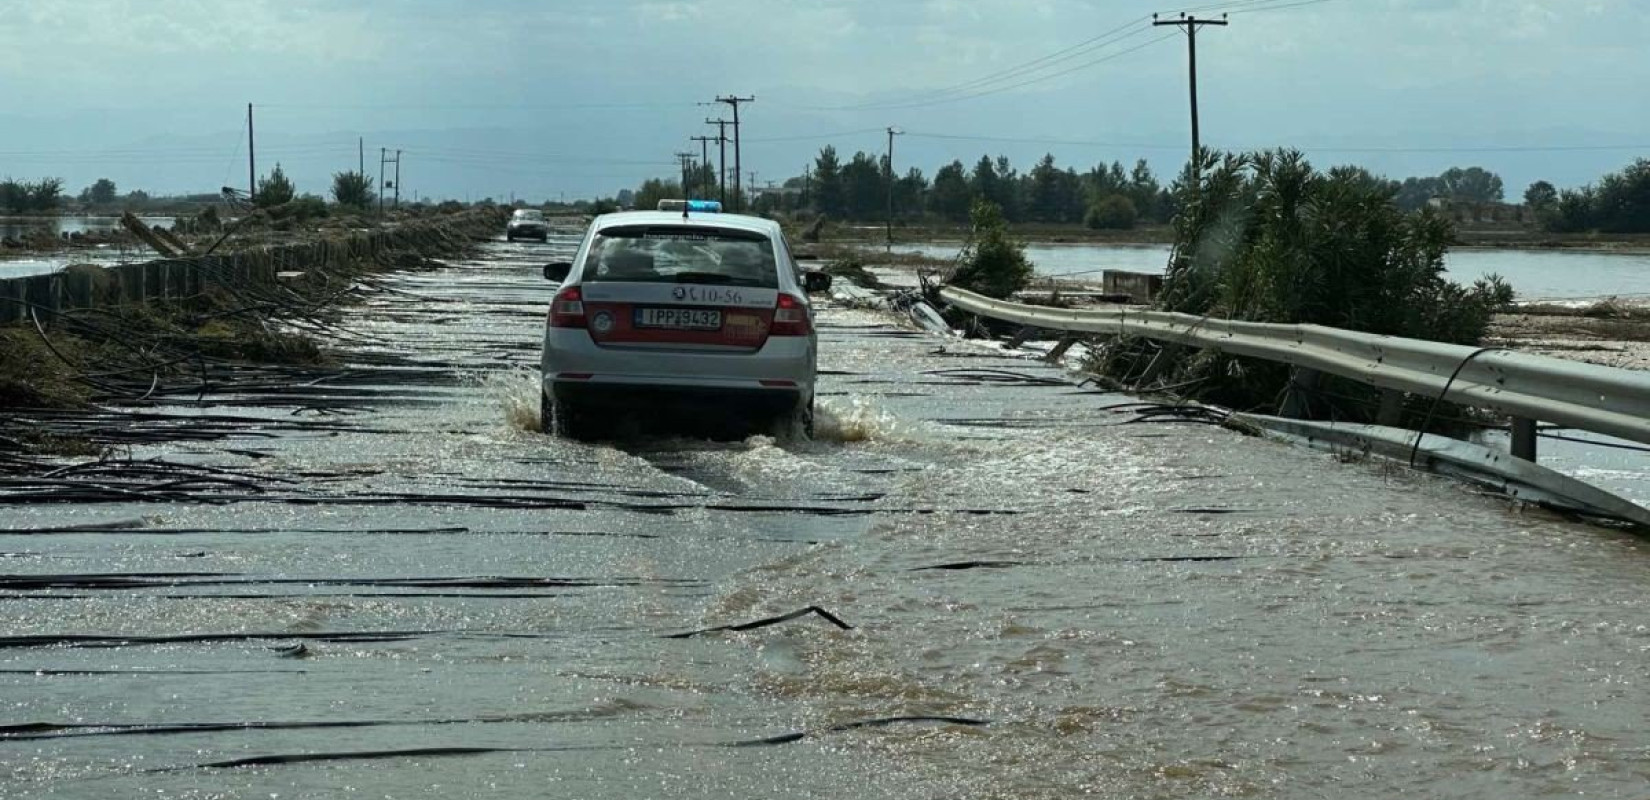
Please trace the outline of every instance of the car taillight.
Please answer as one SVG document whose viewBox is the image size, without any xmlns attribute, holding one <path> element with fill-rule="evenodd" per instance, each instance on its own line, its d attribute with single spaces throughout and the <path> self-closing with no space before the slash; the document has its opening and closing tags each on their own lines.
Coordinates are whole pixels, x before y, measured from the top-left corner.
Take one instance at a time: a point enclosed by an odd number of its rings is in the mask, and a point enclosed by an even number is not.
<svg viewBox="0 0 1650 800">
<path fill-rule="evenodd" d="M 555 297 L 551 304 L 550 321 L 551 327 L 564 328 L 587 328 L 587 323 L 582 298 L 582 292 L 578 286 L 563 288 Z"/>
<path fill-rule="evenodd" d="M 804 302 L 791 295 L 781 292 L 778 296 L 770 334 L 776 336 L 803 336 L 812 332 L 807 308 Z"/>
</svg>

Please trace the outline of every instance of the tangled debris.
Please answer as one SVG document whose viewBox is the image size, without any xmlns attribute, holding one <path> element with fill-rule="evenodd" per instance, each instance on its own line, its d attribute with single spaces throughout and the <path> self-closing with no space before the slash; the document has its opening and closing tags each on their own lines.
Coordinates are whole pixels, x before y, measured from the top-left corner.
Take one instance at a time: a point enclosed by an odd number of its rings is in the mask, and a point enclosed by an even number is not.
<svg viewBox="0 0 1650 800">
<path fill-rule="evenodd" d="M 225 258 L 203 258 L 186 262 L 200 290 L 174 299 L 122 303 L 114 275 L 96 266 L 79 266 L 65 273 L 65 280 L 81 288 L 83 308 L 50 307 L 18 297 L 0 297 L 0 303 L 25 305 L 24 324 L 0 327 L 0 474 L 37 471 L 41 455 L 91 456 L 136 438 L 149 440 L 214 438 L 221 419 L 193 417 L 134 427 L 133 422 L 157 422 L 140 411 L 161 403 L 202 402 L 209 394 L 240 393 L 326 413 L 307 389 L 322 381 L 349 383 L 348 373 L 333 366 L 326 354 L 327 345 L 372 338 L 348 327 L 339 311 L 378 288 L 378 275 L 384 271 L 426 268 L 434 257 L 465 256 L 475 245 L 474 228 L 494 225 L 492 218 L 469 214 L 380 235 L 379 246 L 364 248 L 322 241 L 305 248 L 266 250 L 235 263 Z M 310 253 L 322 253 L 321 263 L 301 263 L 297 260 Z"/>
</svg>

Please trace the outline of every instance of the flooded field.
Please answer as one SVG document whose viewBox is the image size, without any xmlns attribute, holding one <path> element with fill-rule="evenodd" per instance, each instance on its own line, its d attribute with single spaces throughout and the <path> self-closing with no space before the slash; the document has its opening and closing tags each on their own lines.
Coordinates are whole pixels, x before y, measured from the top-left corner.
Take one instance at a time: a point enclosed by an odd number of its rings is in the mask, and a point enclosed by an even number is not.
<svg viewBox="0 0 1650 800">
<path fill-rule="evenodd" d="M 45 233 L 55 237 L 65 234 L 84 233 L 104 233 L 121 229 L 119 215 L 107 216 L 0 217 L 0 238 L 20 238 L 40 233 Z M 143 216 L 138 218 L 148 225 L 170 226 L 176 218 L 171 216 Z"/>
<path fill-rule="evenodd" d="M 154 251 L 138 242 L 125 242 L 118 244 L 107 244 L 89 248 L 63 248 L 50 252 L 35 251 L 15 253 L 0 248 L 0 280 L 54 273 L 73 263 L 93 263 L 107 265 L 154 258 Z M 0 217 L 0 239 L 21 239 L 42 233 L 55 237 L 73 233 L 102 233 L 120 229 L 119 217 Z M 170 217 L 141 217 L 146 224 L 169 226 L 174 219 Z"/>
<path fill-rule="evenodd" d="M 1650 296 L 1650 255 L 1629 255 L 1553 250 L 1506 250 L 1482 248 L 1458 248 L 1447 256 L 1448 270 L 1455 280 L 1468 283 L 1488 273 L 1499 274 L 1512 285 L 1522 300 L 1592 299 L 1613 296 Z M 1156 273 L 1164 272 L 1170 250 L 1167 245 L 1033 244 L 1025 250 L 1040 274 L 1098 281 L 1103 269 Z M 961 243 L 935 243 L 895 247 L 896 252 L 909 252 L 947 259 L 956 257 Z"/>
<path fill-rule="evenodd" d="M 1642 797 L 1650 772 L 1642 711 L 1650 702 L 1650 555 L 1641 539 L 1516 508 L 1444 480 L 1288 447 L 1191 421 L 1149 421 L 1136 400 L 1078 385 L 1059 369 L 919 333 L 882 314 L 830 306 L 820 315 L 823 418 L 819 440 L 644 438 L 580 445 L 538 433 L 536 363 L 549 287 L 538 273 L 558 248 L 492 243 L 481 259 L 398 276 L 351 320 L 344 366 L 289 379 L 300 391 L 201 396 L 200 403 L 151 409 L 133 428 L 170 430 L 182 420 L 214 420 L 217 437 L 131 445 L 130 457 L 163 474 L 128 492 L 85 493 L 96 473 L 66 470 L 46 495 L 0 486 L 0 797 L 1044 797 Z M 775 624 L 729 629 L 811 608 L 820 610 Z"/>
</svg>

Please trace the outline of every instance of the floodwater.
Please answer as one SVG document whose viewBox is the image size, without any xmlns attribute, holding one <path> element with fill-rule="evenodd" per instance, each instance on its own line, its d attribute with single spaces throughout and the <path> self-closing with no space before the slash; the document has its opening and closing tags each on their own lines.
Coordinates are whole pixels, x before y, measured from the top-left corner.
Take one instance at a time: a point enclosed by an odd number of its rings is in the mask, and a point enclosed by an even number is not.
<svg viewBox="0 0 1650 800">
<path fill-rule="evenodd" d="M 55 237 L 64 234 L 96 232 L 108 232 L 120 229 L 120 216 L 61 216 L 39 217 L 0 217 L 0 238 L 20 238 L 33 232 L 44 231 Z M 146 224 L 170 226 L 175 218 L 171 216 L 143 216 L 139 219 Z"/>
<path fill-rule="evenodd" d="M 882 314 L 832 307 L 821 312 L 823 417 L 819 441 L 650 439 L 579 445 L 537 434 L 535 357 L 550 289 L 537 275 L 556 249 L 495 243 L 481 260 L 398 276 L 352 320 L 347 371 L 156 411 L 254 419 L 226 438 L 138 446 L 132 456 L 215 466 L 258 490 L 225 483 L 192 501 L 4 505 L 0 551 L 0 793 L 8 797 L 700 797 L 1303 798 L 1643 796 L 1650 774 L 1643 710 L 1650 705 L 1650 555 L 1641 539 L 1509 506 L 1444 480 L 1257 440 L 1209 425 L 1136 422 L 1127 398 L 1077 386 L 1055 368 L 919 333 Z M 828 610 L 851 630 L 816 615 L 749 630 L 666 638 L 812 607 Z"/>
<path fill-rule="evenodd" d="M 20 255 L 12 255 L 0 248 L 0 280 L 54 273 L 73 263 L 93 263 L 105 265 L 155 258 L 154 251 L 138 242 L 123 242 L 118 244 L 97 246 L 90 248 L 79 247 L 48 253 L 33 252 Z M 105 232 L 120 228 L 119 217 L 89 216 L 63 216 L 59 217 L 0 217 L 0 239 L 19 238 L 36 231 L 45 231 L 56 237 L 66 233 Z M 170 226 L 173 217 L 139 217 L 145 224 Z"/>
<path fill-rule="evenodd" d="M 1576 251 L 1458 248 L 1447 255 L 1448 272 L 1457 281 L 1468 283 L 1489 273 L 1499 274 L 1515 288 L 1521 300 L 1597 299 L 1612 296 L 1650 296 L 1650 254 L 1629 255 Z M 1170 253 L 1168 245 L 1030 244 L 1025 250 L 1040 274 L 1098 281 L 1102 271 L 1108 269 L 1161 274 L 1164 270 Z M 960 247 L 958 242 L 896 246 L 896 252 L 911 252 L 938 258 L 955 258 Z"/>
</svg>

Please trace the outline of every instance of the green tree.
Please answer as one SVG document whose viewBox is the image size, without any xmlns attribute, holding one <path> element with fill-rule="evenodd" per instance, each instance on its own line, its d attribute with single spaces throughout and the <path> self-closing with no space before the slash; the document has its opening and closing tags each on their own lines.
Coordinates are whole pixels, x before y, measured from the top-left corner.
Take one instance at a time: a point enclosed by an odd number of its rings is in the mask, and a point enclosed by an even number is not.
<svg viewBox="0 0 1650 800">
<path fill-rule="evenodd" d="M 1621 171 L 1605 175 L 1598 184 L 1560 192 L 1551 211 L 1542 217 L 1542 223 L 1549 230 L 1556 232 L 1576 232 L 1596 230 L 1612 233 L 1650 233 L 1650 159 L 1639 159 Z"/>
<path fill-rule="evenodd" d="M 25 213 L 48 212 L 57 209 L 62 199 L 63 180 L 58 178 L 45 178 L 37 181 L 27 182 L 14 181 L 9 179 L 0 183 L 0 206 L 12 213 Z"/>
<path fill-rule="evenodd" d="M 1138 159 L 1130 175 L 1129 190 L 1128 195 L 1139 216 L 1158 221 L 1168 221 L 1168 208 L 1167 195 L 1145 159 Z"/>
<path fill-rule="evenodd" d="M 894 211 L 896 218 L 915 213 L 919 215 L 924 206 L 929 184 L 921 169 L 916 167 L 911 167 L 904 176 L 897 181 L 894 188 Z"/>
<path fill-rule="evenodd" d="M 861 151 L 857 153 L 841 170 L 844 204 L 842 215 L 848 219 L 867 220 L 883 218 L 886 194 L 886 177 L 884 169 L 877 159 Z"/>
<path fill-rule="evenodd" d="M 1650 233 L 1650 160 L 1638 159 L 1622 171 L 1605 175 L 1598 186 L 1595 214 L 1600 230 L 1612 233 Z"/>
<path fill-rule="evenodd" d="M 331 192 L 333 200 L 339 205 L 362 210 L 368 209 L 376 199 L 373 189 L 371 177 L 356 171 L 334 172 Z"/>
<path fill-rule="evenodd" d="M 295 187 L 285 174 L 278 162 L 270 175 L 259 180 L 257 186 L 258 190 L 254 205 L 260 208 L 269 208 L 287 203 L 293 200 L 296 195 Z"/>
<path fill-rule="evenodd" d="M 1003 178 L 998 174 L 995 164 L 989 156 L 982 156 L 973 169 L 970 179 L 970 187 L 972 198 L 970 209 L 971 217 L 975 204 L 982 200 L 996 205 L 1000 212 L 1002 208 L 1001 198 L 1007 193 L 1002 186 Z"/>
<path fill-rule="evenodd" d="M 15 180 L 9 178 L 0 182 L 0 208 L 9 213 L 23 213 L 28 210 L 26 201 L 27 193 L 22 184 Z"/>
<path fill-rule="evenodd" d="M 995 170 L 999 180 L 999 196 L 990 199 L 1001 207 L 1003 217 L 1010 221 L 1018 221 L 1024 218 L 1025 206 L 1023 180 L 1006 156 L 1000 155 L 996 159 Z"/>
<path fill-rule="evenodd" d="M 1400 209 L 1406 211 L 1415 211 L 1428 206 L 1433 199 L 1445 197 L 1445 191 L 1440 179 L 1435 177 L 1409 177 L 1401 183 L 1394 200 Z"/>
<path fill-rule="evenodd" d="M 1525 205 L 1534 213 L 1539 214 L 1552 210 L 1556 206 L 1558 199 L 1558 192 L 1554 185 L 1544 180 L 1533 181 L 1524 194 Z"/>
<path fill-rule="evenodd" d="M 823 147 L 815 161 L 813 179 L 815 202 L 819 211 L 833 218 L 842 218 L 844 214 L 844 196 L 840 162 L 833 146 Z"/>
<path fill-rule="evenodd" d="M 971 211 L 972 230 L 968 242 L 959 256 L 958 265 L 949 282 L 959 287 L 994 298 L 1006 298 L 1028 285 L 1034 274 L 1034 268 L 1025 256 L 1023 243 L 1010 236 L 1007 222 L 998 206 L 986 200 L 977 200 Z"/>
<path fill-rule="evenodd" d="M 960 222 L 968 219 L 972 195 L 964 165 L 958 160 L 954 160 L 951 164 L 941 167 L 936 173 L 929 193 L 928 206 L 931 211 L 949 221 Z"/>
<path fill-rule="evenodd" d="M 1075 173 L 1057 168 L 1052 154 L 1046 154 L 1031 171 L 1028 194 L 1028 218 L 1038 221 L 1050 223 L 1073 222 L 1081 217 L 1083 210 L 1078 178 Z"/>
<path fill-rule="evenodd" d="M 676 181 L 652 178 L 646 180 L 635 193 L 634 200 L 634 208 L 641 210 L 652 210 L 656 209 L 660 200 L 665 199 L 684 199 L 684 195 L 680 184 Z"/>
<path fill-rule="evenodd" d="M 1478 167 L 1452 168 L 1439 175 L 1439 179 L 1444 195 L 1452 201 L 1479 205 L 1502 201 L 1504 195 L 1502 179 L 1498 175 Z"/>
<path fill-rule="evenodd" d="M 86 188 L 82 192 L 79 199 L 82 203 L 94 205 L 105 205 L 114 203 L 118 198 L 116 183 L 106 178 L 101 178 Z"/>
</svg>

